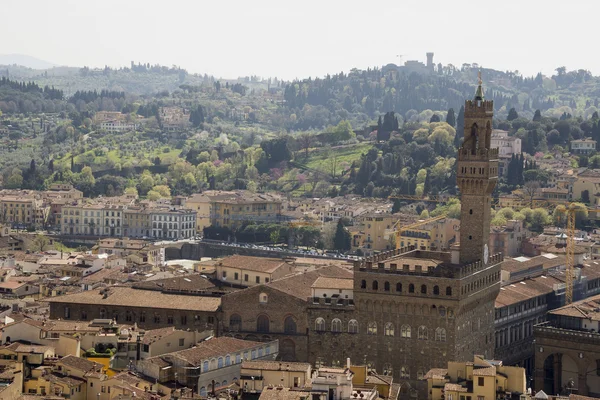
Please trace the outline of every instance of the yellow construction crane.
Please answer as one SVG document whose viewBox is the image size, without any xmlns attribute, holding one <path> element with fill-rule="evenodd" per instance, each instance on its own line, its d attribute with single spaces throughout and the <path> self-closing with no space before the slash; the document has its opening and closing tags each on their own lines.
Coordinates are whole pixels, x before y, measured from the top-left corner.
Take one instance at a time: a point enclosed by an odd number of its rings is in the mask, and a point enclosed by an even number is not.
<svg viewBox="0 0 600 400">
<path fill-rule="evenodd" d="M 442 215 L 423 220 L 401 227 L 400 220 L 394 225 L 395 237 L 395 243 L 396 249 L 401 249 L 401 240 L 402 232 L 410 229 L 414 229 L 425 224 L 437 221 L 446 217 L 443 213 Z"/>
</svg>

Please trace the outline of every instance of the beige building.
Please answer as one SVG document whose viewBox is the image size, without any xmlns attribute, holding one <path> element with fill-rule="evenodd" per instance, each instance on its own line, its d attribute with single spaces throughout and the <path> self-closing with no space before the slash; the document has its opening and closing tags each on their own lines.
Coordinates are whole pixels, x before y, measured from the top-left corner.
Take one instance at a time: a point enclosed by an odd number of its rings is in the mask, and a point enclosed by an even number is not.
<svg viewBox="0 0 600 400">
<path fill-rule="evenodd" d="M 352 240 L 351 245 L 352 251 L 356 251 L 360 249 L 365 255 L 371 254 L 375 251 L 380 251 L 392 249 L 394 245 L 390 239 L 392 230 L 395 223 L 399 220 L 400 216 L 387 213 L 368 213 L 358 217 L 356 227 L 351 229 Z"/>
<path fill-rule="evenodd" d="M 246 287 L 258 285 L 271 282 L 294 272 L 295 270 L 293 266 L 282 259 L 265 258 L 235 255 L 225 258 L 216 264 L 216 270 L 217 280 L 235 285 L 246 286 Z"/>
<path fill-rule="evenodd" d="M 239 385 L 245 392 L 254 393 L 261 393 L 263 389 L 272 386 L 282 386 L 288 388 L 303 388 L 310 385 L 311 373 L 311 366 L 309 363 L 289 362 L 271 361 L 267 360 L 255 361 L 242 361 L 241 368 Z"/>
<path fill-rule="evenodd" d="M 473 362 L 448 362 L 448 369 L 431 369 L 422 379 L 426 379 L 428 387 L 428 400 L 464 400 L 468 398 L 480 400 L 494 400 L 501 396 L 520 396 L 525 400 L 527 393 L 525 369 L 518 367 L 504 366 L 501 361 L 488 361 L 476 355 Z"/>
<path fill-rule="evenodd" d="M 125 207 L 120 205 L 102 204 L 71 204 L 62 206 L 62 212 L 61 233 L 64 235 L 79 235 L 102 236 L 122 236 L 123 232 L 123 219 Z"/>
<path fill-rule="evenodd" d="M 271 194 L 263 193 L 259 194 L 246 191 L 206 191 L 200 194 L 197 194 L 187 199 L 186 206 L 196 211 L 196 229 L 199 231 L 208 226 L 222 227 L 232 229 L 239 227 L 246 221 L 269 222 L 279 222 L 282 218 L 282 199 L 278 196 Z"/>
<path fill-rule="evenodd" d="M 572 199 L 576 201 L 582 199 L 589 198 L 590 204 L 598 204 L 598 200 L 600 199 L 600 172 L 596 170 L 586 170 L 578 175 L 576 179 L 573 183 L 573 188 Z M 594 217 L 596 213 L 590 213 L 590 218 Z"/>
<path fill-rule="evenodd" d="M 595 152 L 597 143 L 594 139 L 588 138 L 574 140 L 570 141 L 571 153 L 576 154 L 582 154 L 587 155 Z"/>
<path fill-rule="evenodd" d="M 460 221 L 452 218 L 443 218 L 438 220 L 422 224 L 413 228 L 401 229 L 400 247 L 404 247 L 413 246 L 417 249 L 431 251 L 445 251 L 449 249 L 452 244 L 456 241 L 458 232 L 460 225 Z"/>
<path fill-rule="evenodd" d="M 522 254 L 522 243 L 526 236 L 526 230 L 523 225 L 523 222 L 518 220 L 511 220 L 502 226 L 491 226 L 489 247 L 492 254 L 498 253 L 502 253 L 504 257 L 516 257 Z"/>
<path fill-rule="evenodd" d="M 0 222 L 10 225 L 33 226 L 31 225 L 43 226 L 47 221 L 50 210 L 50 206 L 44 206 L 42 200 L 29 193 L 17 194 L 0 196 Z"/>
</svg>

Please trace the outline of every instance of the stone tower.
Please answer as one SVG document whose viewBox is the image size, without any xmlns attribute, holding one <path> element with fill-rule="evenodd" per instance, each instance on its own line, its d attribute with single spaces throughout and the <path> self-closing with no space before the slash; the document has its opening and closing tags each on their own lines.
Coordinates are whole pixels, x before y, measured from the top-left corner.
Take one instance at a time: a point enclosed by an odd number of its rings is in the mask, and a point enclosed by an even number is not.
<svg viewBox="0 0 600 400">
<path fill-rule="evenodd" d="M 488 249 L 491 214 L 491 203 L 492 193 L 497 183 L 498 167 L 498 148 L 491 149 L 491 141 L 493 110 L 493 101 L 485 100 L 481 80 L 481 74 L 479 74 L 479 82 L 474 99 L 465 101 L 464 124 L 464 140 L 458 151 L 458 158 L 457 183 L 461 193 L 460 262 L 465 263 L 472 263 L 480 260 L 487 265 L 489 256 Z"/>
<path fill-rule="evenodd" d="M 434 53 L 432 52 L 428 52 L 427 54 L 426 52 L 427 62 L 427 69 L 431 71 L 433 71 L 434 67 L 433 61 Z"/>
</svg>

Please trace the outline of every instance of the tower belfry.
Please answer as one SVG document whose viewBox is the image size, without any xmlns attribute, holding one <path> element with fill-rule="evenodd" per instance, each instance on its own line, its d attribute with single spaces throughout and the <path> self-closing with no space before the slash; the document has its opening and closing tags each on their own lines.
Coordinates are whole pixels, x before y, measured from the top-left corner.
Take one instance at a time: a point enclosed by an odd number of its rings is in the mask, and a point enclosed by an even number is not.
<svg viewBox="0 0 600 400">
<path fill-rule="evenodd" d="M 491 149 L 491 141 L 493 110 L 493 101 L 485 100 L 480 71 L 479 79 L 474 98 L 465 102 L 464 123 L 464 140 L 458 151 L 457 176 L 457 182 L 461 195 L 460 259 L 461 264 L 481 261 L 487 264 L 489 255 L 488 250 L 491 216 L 491 205 L 492 193 L 497 183 L 498 169 L 498 148 Z"/>
</svg>

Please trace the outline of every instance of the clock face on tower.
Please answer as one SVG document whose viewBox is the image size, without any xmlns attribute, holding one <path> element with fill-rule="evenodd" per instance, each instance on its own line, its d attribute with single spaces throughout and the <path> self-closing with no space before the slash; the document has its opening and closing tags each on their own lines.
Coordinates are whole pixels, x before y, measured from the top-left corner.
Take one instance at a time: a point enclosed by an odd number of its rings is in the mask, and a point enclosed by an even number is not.
<svg viewBox="0 0 600 400">
<path fill-rule="evenodd" d="M 486 264 L 488 263 L 489 253 L 488 246 L 486 243 L 484 246 L 484 255 L 483 253 L 484 260 L 483 258 L 484 264 Z"/>
</svg>

